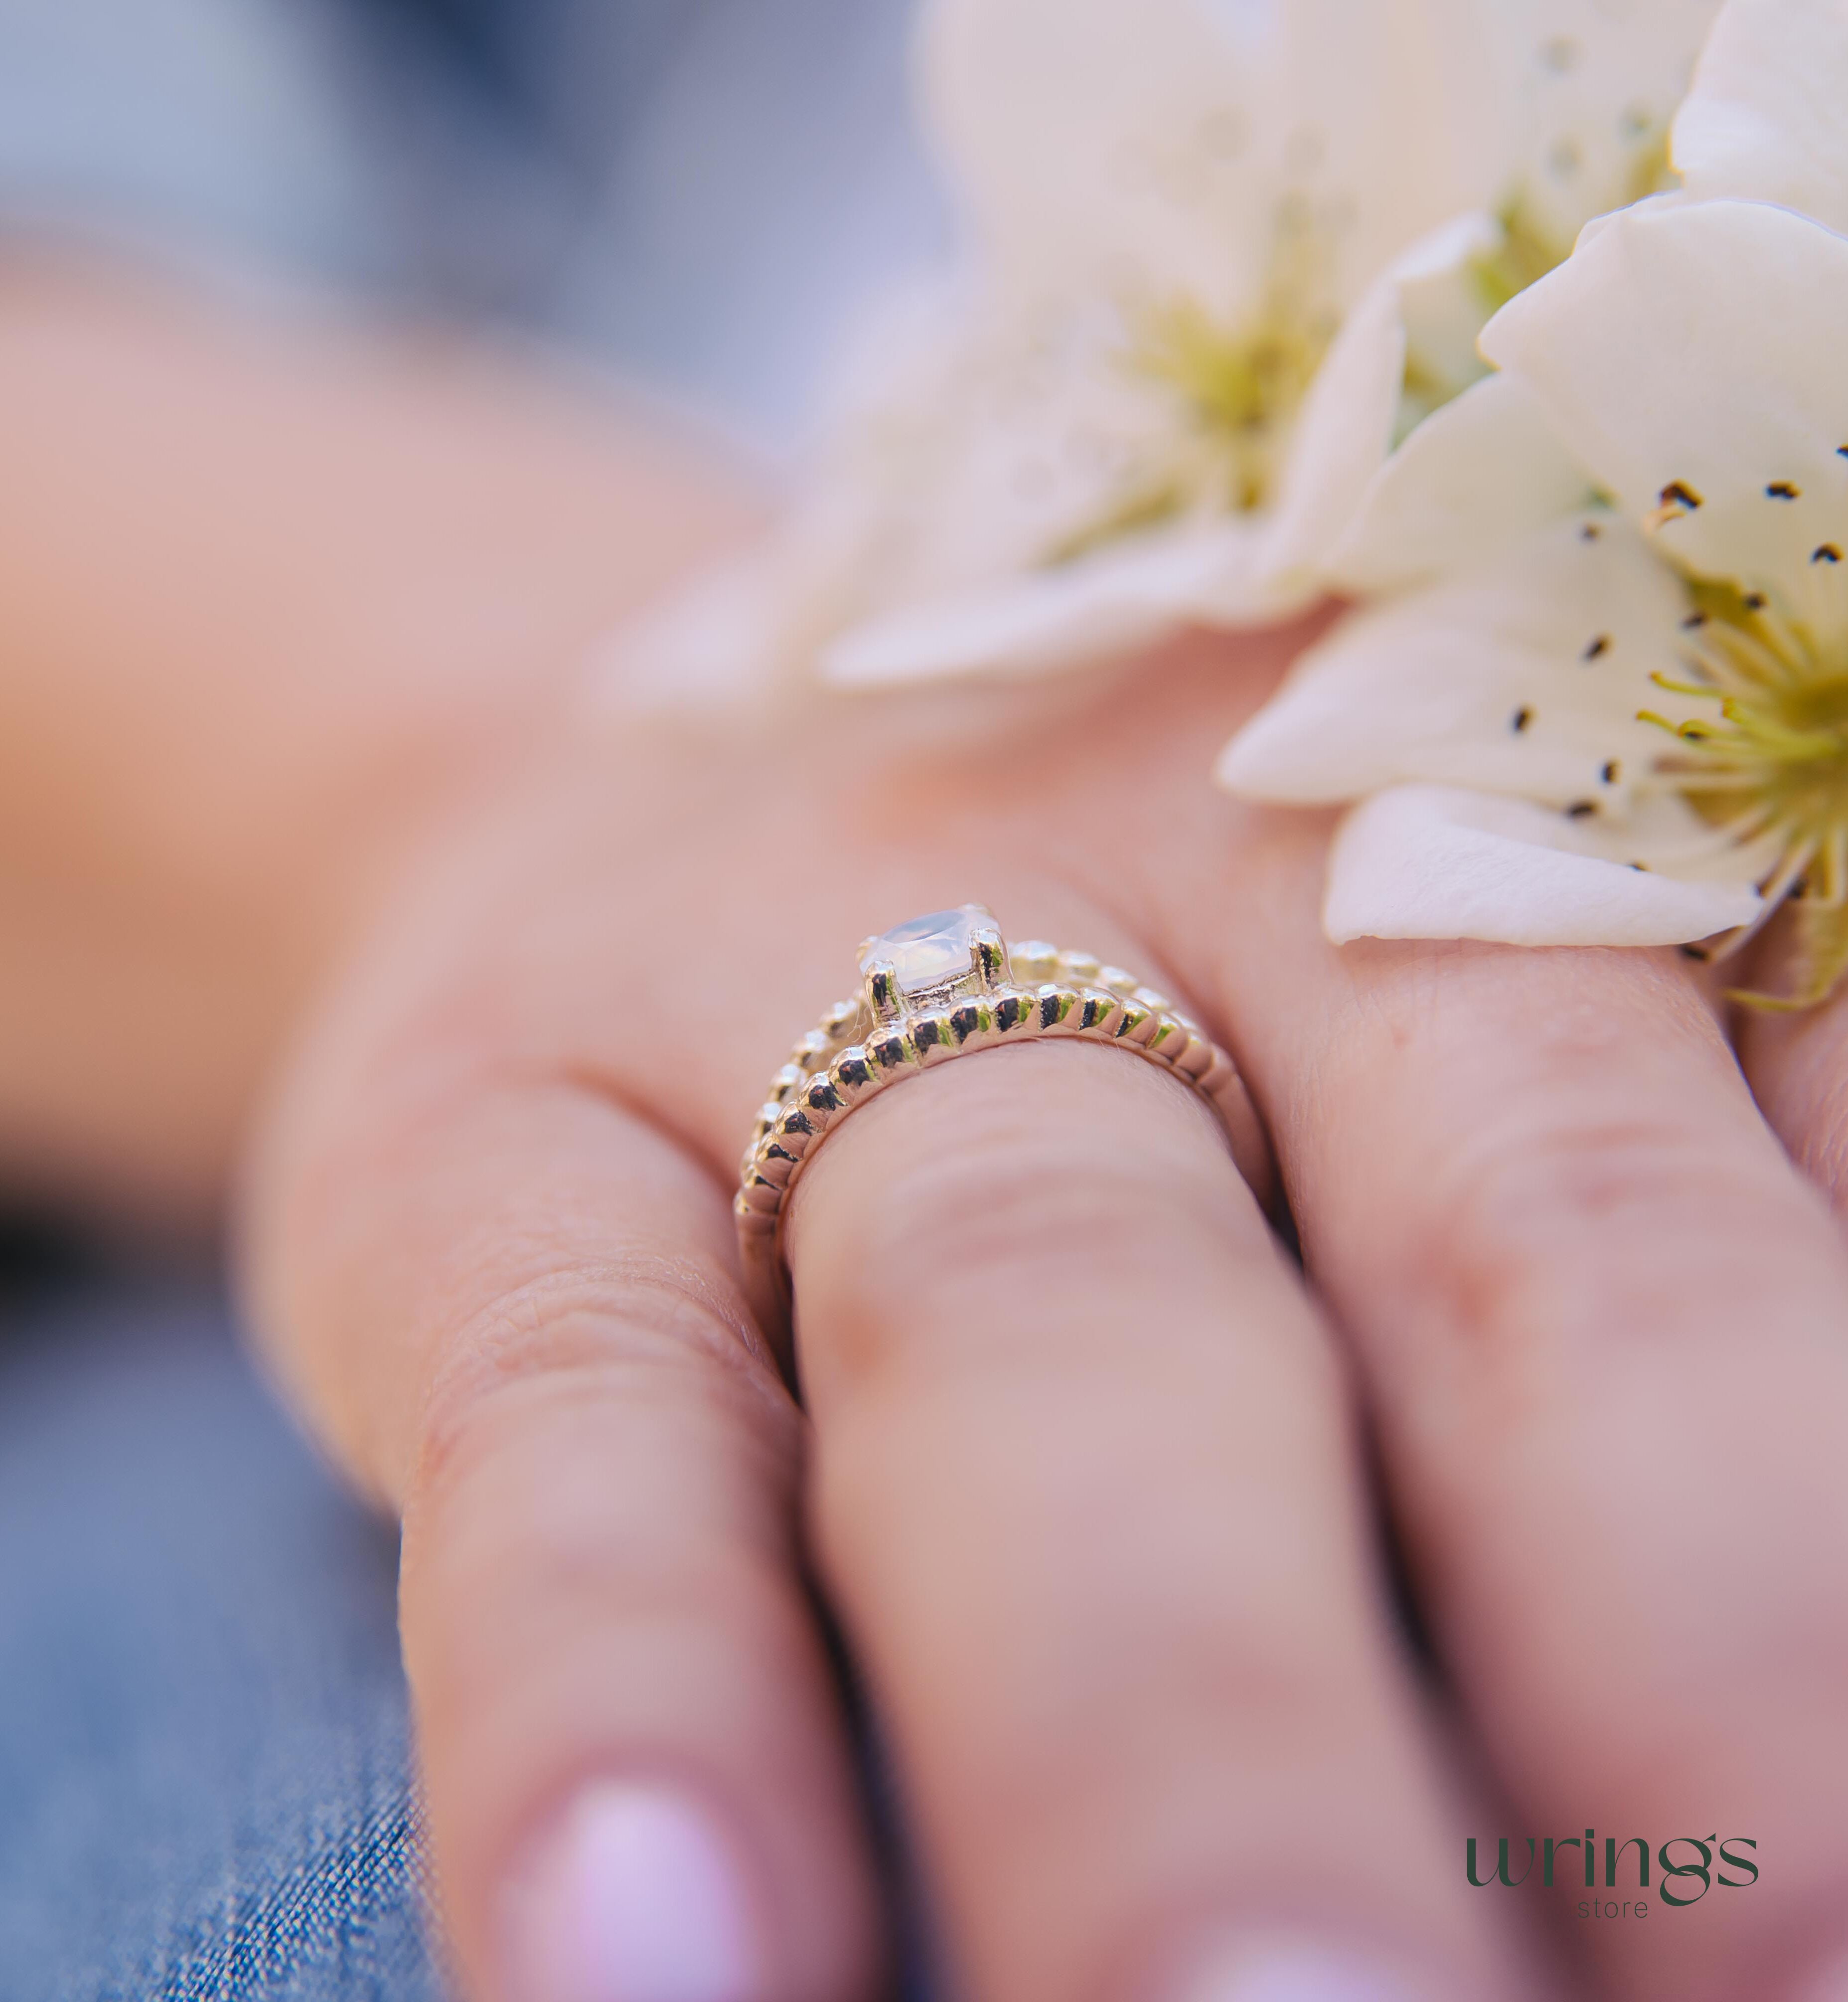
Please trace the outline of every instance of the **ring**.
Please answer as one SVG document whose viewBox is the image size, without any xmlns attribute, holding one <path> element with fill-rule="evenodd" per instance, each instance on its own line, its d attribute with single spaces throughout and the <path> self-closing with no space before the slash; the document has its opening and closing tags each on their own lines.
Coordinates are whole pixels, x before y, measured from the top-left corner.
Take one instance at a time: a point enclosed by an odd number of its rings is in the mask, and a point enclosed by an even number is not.
<svg viewBox="0 0 1848 2002">
<path fill-rule="evenodd" d="M 1170 1001 L 1121 968 L 1037 940 L 1009 946 L 987 908 L 973 904 L 919 918 L 863 942 L 859 956 L 863 994 L 833 1006 L 776 1072 L 743 1156 L 734 1211 L 747 1273 L 787 1297 L 780 1235 L 790 1195 L 806 1165 L 846 1116 L 881 1090 L 947 1060 L 1013 1043 L 1065 1036 L 1111 1045 L 1164 1068 L 1195 1091 L 1217 1114 L 1237 1153 L 1245 1153 L 1256 1122 L 1233 1059 Z"/>
</svg>

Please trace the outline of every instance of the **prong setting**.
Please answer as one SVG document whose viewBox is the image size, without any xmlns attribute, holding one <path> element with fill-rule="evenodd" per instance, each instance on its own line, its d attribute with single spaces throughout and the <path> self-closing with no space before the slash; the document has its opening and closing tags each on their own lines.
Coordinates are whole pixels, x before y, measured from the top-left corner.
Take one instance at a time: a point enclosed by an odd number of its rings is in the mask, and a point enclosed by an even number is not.
<svg viewBox="0 0 1848 2002">
<path fill-rule="evenodd" d="M 1067 1036 L 1108 1044 L 1160 1065 L 1212 1103 L 1236 1074 L 1230 1059 L 1163 996 L 1121 968 L 1034 940 L 1010 947 L 985 907 L 968 905 L 918 919 L 863 943 L 859 957 L 863 992 L 831 1008 L 774 1075 L 744 1154 L 734 1209 L 746 1261 L 774 1289 L 781 1283 L 780 1220 L 791 1189 L 827 1134 L 856 1107 L 898 1080 L 1002 1043 Z"/>
</svg>

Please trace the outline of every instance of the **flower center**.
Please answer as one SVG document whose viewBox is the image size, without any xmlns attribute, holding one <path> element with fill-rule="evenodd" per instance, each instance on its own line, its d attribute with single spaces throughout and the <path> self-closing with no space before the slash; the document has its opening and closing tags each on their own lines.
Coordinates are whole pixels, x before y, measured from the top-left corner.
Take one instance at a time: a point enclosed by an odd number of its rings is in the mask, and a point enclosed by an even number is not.
<svg viewBox="0 0 1848 2002">
<path fill-rule="evenodd" d="M 1249 321 L 1235 329 L 1220 326 L 1192 299 L 1180 299 L 1150 313 L 1129 358 L 1135 369 L 1175 392 L 1223 481 L 1219 504 L 1236 512 L 1253 512 L 1266 504 L 1274 485 L 1280 440 L 1314 379 L 1334 333 L 1332 316 L 1316 315 L 1288 288 L 1276 285 Z"/>
<path fill-rule="evenodd" d="M 1495 214 L 1500 234 L 1494 248 L 1474 254 L 1465 271 L 1480 322 L 1484 324 L 1511 300 L 1564 263 L 1573 249 L 1577 222 L 1536 195 L 1534 175 L 1539 172 L 1570 184 L 1582 171 L 1576 148 L 1568 141 L 1555 145 L 1543 166 L 1537 166 L 1508 195 Z M 1395 445 L 1428 416 L 1480 379 L 1487 368 L 1472 351 L 1459 355 L 1452 337 L 1436 354 L 1421 346 L 1414 326 L 1410 332 Z M 1626 113 L 1621 129 L 1623 170 L 1581 214 L 1585 221 L 1607 201 L 1620 208 L 1679 185 L 1669 159 L 1668 125 L 1636 113 Z"/>
<path fill-rule="evenodd" d="M 1763 843 L 1771 858 L 1759 885 L 1770 912 L 1790 898 L 1801 903 L 1805 923 L 1796 1006 L 1822 999 L 1848 968 L 1848 644 L 1820 644 L 1804 626 L 1779 616 L 1763 595 L 1698 583 L 1692 587 L 1696 609 L 1687 623 L 1692 681 L 1654 677 L 1666 689 L 1714 704 L 1718 714 L 1675 722 L 1648 711 L 1643 718 L 1672 732 L 1682 748 L 1661 761 L 1658 776 L 1718 830 L 1738 845 Z M 1721 947 L 1721 954 L 1743 941 L 1744 934 Z"/>
<path fill-rule="evenodd" d="M 1253 310 L 1229 324 L 1187 294 L 1129 312 L 1131 335 L 1119 358 L 1132 374 L 1166 392 L 1178 420 L 1129 472 L 1112 504 L 1046 553 L 1049 565 L 1071 562 L 1116 540 L 1188 514 L 1251 514 L 1273 499 L 1292 425 L 1340 324 L 1329 278 L 1330 229 L 1304 201 L 1292 197 L 1281 206 L 1264 291 Z"/>
</svg>

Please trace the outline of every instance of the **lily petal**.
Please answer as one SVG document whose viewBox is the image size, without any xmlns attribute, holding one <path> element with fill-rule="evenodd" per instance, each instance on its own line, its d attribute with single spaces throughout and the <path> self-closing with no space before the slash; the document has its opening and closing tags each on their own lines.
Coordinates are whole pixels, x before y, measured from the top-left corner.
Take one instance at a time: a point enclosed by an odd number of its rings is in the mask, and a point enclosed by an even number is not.
<svg viewBox="0 0 1848 2002">
<path fill-rule="evenodd" d="M 1163 298 L 1184 293 L 1216 315 L 1247 309 L 1269 260 L 1279 203 L 1288 199 L 1342 214 L 1334 291 L 1348 302 L 1405 244 L 1454 212 L 1491 200 L 1501 172 L 1497 94 L 1484 84 L 1488 33 L 1470 0 L 938 0 L 926 15 L 920 68 L 929 124 L 998 277 L 1029 291 L 1103 282 L 1119 294 Z"/>
<path fill-rule="evenodd" d="M 1752 588 L 1780 588 L 1795 615 L 1824 612 L 1835 601 L 1811 605 L 1821 556 L 1832 579 L 1848 546 L 1848 370 L 1841 366 L 1842 330 L 1848 325 L 1848 242 L 1816 223 L 1771 205 L 1728 201 L 1689 204 L 1678 198 L 1612 216 L 1586 233 L 1571 259 L 1505 306 L 1483 334 L 1484 354 L 1533 387 L 1568 446 L 1637 517 L 1654 518 L 1662 553 L 1692 572 Z"/>
<path fill-rule="evenodd" d="M 1419 241 L 1377 279 L 1354 308 L 1319 371 L 1298 423 L 1260 564 L 1280 577 L 1324 577 L 1327 553 L 1351 521 L 1390 449 L 1405 381 L 1408 308 L 1422 291 L 1457 271 L 1494 235 L 1495 225 L 1485 216 L 1466 213 Z"/>
<path fill-rule="evenodd" d="M 1327 568 L 1335 588 L 1365 594 L 1391 591 L 1484 560 L 1509 543 L 1589 504 L 1590 478 L 1561 442 L 1539 399 L 1518 378 L 1498 373 L 1475 384 L 1419 424 L 1376 474 L 1355 519 L 1331 552 Z"/>
<path fill-rule="evenodd" d="M 1675 122 L 1672 154 L 1689 197 L 1701 199 L 1737 197 L 1780 204 L 1848 234 L 1848 16 L 1838 0 L 1731 0 L 1714 29 L 1691 92 Z"/>
<path fill-rule="evenodd" d="M 1247 525 L 1233 524 L 1146 535 L 1056 569 L 1031 571 L 965 595 L 923 602 L 859 623 L 821 649 L 818 667 L 822 679 L 839 688 L 866 689 L 969 675 L 1033 676 L 1124 654 L 1186 623 L 1219 616 L 1239 580 L 1252 577 L 1255 538 Z M 1254 591 L 1252 616 L 1281 616 L 1295 607 L 1282 601 L 1268 605 Z"/>
<path fill-rule="evenodd" d="M 1565 252 L 1585 222 L 1653 191 L 1672 120 L 1695 72 L 1696 60 L 1720 7 L 1719 0 L 1494 0 L 1488 9 L 1509 38 L 1526 87 L 1529 134 L 1517 197 L 1527 224 Z"/>
<path fill-rule="evenodd" d="M 1285 685 L 1224 749 L 1215 770 L 1219 782 L 1241 796 L 1282 803 L 1331 804 L 1404 781 L 1456 783 L 1508 791 L 1581 819 L 1622 808 L 1668 742 L 1659 728 L 1638 720 L 1643 709 L 1691 714 L 1650 678 L 1679 667 L 1685 589 L 1636 532 L 1609 515 L 1595 513 L 1550 524 L 1511 545 L 1498 559 L 1351 617 L 1302 657 Z"/>
<path fill-rule="evenodd" d="M 1658 946 L 1700 940 L 1752 921 L 1762 902 L 1750 884 L 1684 881 L 1595 851 L 1595 838 L 1525 802 L 1457 788 L 1417 786 L 1390 788 L 1362 802 L 1342 821 L 1332 846 L 1323 922 L 1327 935 L 1338 943 L 1362 936 L 1437 939 L 1469 938 L 1521 946 Z"/>
</svg>

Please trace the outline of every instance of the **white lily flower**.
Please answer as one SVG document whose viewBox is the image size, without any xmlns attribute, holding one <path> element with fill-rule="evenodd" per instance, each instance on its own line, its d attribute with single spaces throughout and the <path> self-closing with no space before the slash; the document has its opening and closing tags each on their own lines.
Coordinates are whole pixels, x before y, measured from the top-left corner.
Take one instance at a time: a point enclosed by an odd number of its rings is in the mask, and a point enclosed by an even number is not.
<svg viewBox="0 0 1848 2002">
<path fill-rule="evenodd" d="M 1494 469 L 1512 482 L 1458 563 L 1337 630 L 1223 754 L 1220 777 L 1248 797 L 1361 801 L 1334 846 L 1324 922 L 1332 936 L 1470 936 L 1522 943 L 1737 943 L 1793 893 L 1802 915 L 1794 1003 L 1820 999 L 1848 968 L 1848 379 L 1839 358 L 1848 316 L 1848 155 L 1832 110 L 1848 84 L 1848 9 L 1830 0 L 1730 0 L 1675 133 L 1685 191 L 1610 217 L 1586 232 L 1570 260 L 1505 308 L 1484 334 L 1484 351 L 1501 371 L 1441 413 L 1386 484 L 1379 516 L 1355 535 L 1381 577 L 1412 579 L 1447 514 L 1466 514 Z"/>
<path fill-rule="evenodd" d="M 1121 650 L 1182 623 L 1257 623 L 1301 609 L 1330 587 L 1364 584 L 1334 553 L 1397 439 L 1483 372 L 1475 338 L 1494 306 L 1567 253 L 1581 222 L 1658 184 L 1668 123 L 1718 0 L 941 0 L 928 16 L 923 68 L 932 123 L 971 221 L 978 260 L 970 287 L 845 430 L 803 541 L 791 633 L 835 684 L 861 686 L 979 671 L 1034 672 Z"/>
</svg>

